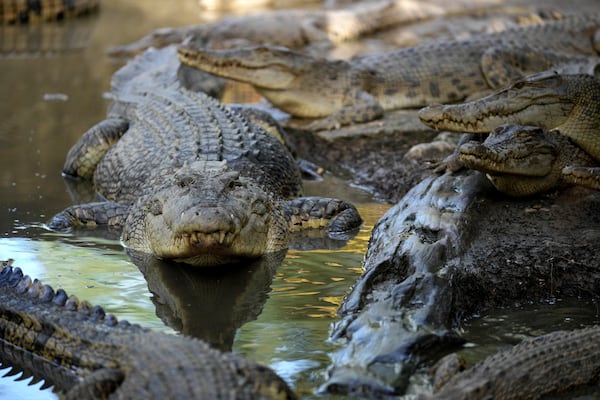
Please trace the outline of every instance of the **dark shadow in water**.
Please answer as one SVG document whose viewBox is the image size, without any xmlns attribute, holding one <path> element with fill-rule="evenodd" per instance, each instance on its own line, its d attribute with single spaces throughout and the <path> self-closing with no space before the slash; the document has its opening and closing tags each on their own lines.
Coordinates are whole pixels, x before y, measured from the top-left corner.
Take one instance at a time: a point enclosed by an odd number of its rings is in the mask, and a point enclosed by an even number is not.
<svg viewBox="0 0 600 400">
<path fill-rule="evenodd" d="M 97 24 L 98 15 L 90 15 L 83 17 L 52 23 L 40 23 L 8 25 L 0 23 L 0 58 L 30 57 L 51 56 L 69 52 L 82 50 L 87 47 Z"/>
<path fill-rule="evenodd" d="M 197 268 L 178 263 L 161 261 L 152 256 L 127 249 L 130 258 L 143 274 L 153 295 L 152 300 L 156 308 L 156 314 L 165 324 L 186 335 L 202 339 L 214 347 L 224 351 L 231 351 L 236 331 L 244 324 L 257 318 L 261 312 L 270 292 L 273 276 L 285 257 L 286 251 L 271 254 L 245 264 L 220 267 L 216 269 Z"/>
</svg>

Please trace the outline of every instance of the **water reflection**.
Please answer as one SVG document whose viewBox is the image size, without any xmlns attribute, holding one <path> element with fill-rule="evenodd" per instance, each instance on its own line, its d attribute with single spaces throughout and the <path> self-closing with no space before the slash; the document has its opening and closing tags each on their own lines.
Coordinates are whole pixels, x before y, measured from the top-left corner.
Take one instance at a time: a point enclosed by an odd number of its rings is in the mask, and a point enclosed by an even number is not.
<svg viewBox="0 0 600 400">
<path fill-rule="evenodd" d="M 224 351 L 232 350 L 235 335 L 239 327 L 248 321 L 255 320 L 261 312 L 268 295 L 273 277 L 285 257 L 285 251 L 271 254 L 243 265 L 223 266 L 217 270 L 195 269 L 188 266 L 172 262 L 164 262 L 146 254 L 133 251 L 127 252 L 143 274 L 152 295 L 152 301 L 156 308 L 156 314 L 165 324 L 186 335 L 199 338 Z"/>
</svg>

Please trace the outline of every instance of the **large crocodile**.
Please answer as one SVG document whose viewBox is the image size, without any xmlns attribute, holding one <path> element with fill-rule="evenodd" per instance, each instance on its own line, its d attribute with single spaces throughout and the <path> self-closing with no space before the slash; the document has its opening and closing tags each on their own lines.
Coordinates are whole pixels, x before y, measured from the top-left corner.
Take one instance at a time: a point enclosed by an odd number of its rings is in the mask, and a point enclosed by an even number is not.
<svg viewBox="0 0 600 400">
<path fill-rule="evenodd" d="M 114 74 L 112 82 L 113 101 L 106 120 L 89 129 L 70 150 L 63 169 L 64 175 L 93 180 L 96 190 L 106 201 L 73 206 L 56 215 L 48 225 L 53 229 L 80 226 L 106 225 L 122 229 L 122 242 L 126 247 L 163 258 L 200 266 L 222 264 L 260 256 L 287 248 L 290 231 L 310 228 L 325 229 L 329 232 L 341 232 L 357 228 L 362 221 L 356 209 L 346 202 L 334 199 L 297 197 L 302 193 L 302 183 L 298 166 L 286 147 L 266 130 L 250 122 L 239 113 L 222 105 L 204 94 L 185 89 L 176 81 L 162 82 L 160 66 L 150 70 L 135 66 L 137 61 Z"/>
<path fill-rule="evenodd" d="M 600 169 L 597 161 L 557 130 L 547 131 L 537 127 L 514 125 L 502 125 L 491 132 L 484 142 L 472 141 L 462 144 L 458 150 L 458 158 L 467 167 L 484 172 L 488 178 L 499 191 L 514 196 L 525 196 L 545 191 L 558 186 L 562 183 L 578 184 L 594 189 L 600 189 Z"/>
<path fill-rule="evenodd" d="M 597 15 L 589 16 L 573 16 L 544 24 L 510 29 L 498 33 L 484 34 L 465 40 L 439 41 L 385 53 L 376 53 L 348 61 L 319 58 L 275 46 L 257 46 L 228 50 L 212 50 L 185 43 L 179 47 L 179 60 L 188 65 L 224 77 L 252 84 L 261 94 L 277 107 L 295 116 L 318 119 L 311 124 L 314 129 L 328 128 L 355 122 L 365 122 L 381 116 L 385 110 L 421 107 L 435 102 L 443 103 L 460 101 L 471 95 L 502 86 L 526 75 L 551 69 L 575 72 L 588 72 L 596 64 L 599 49 L 598 34 L 599 21 Z"/>
<path fill-rule="evenodd" d="M 133 398 L 160 399 L 290 399 L 295 397 L 285 382 L 270 369 L 232 353 L 223 353 L 213 349 L 198 339 L 155 332 L 117 319 L 112 315 L 106 314 L 102 308 L 68 295 L 61 289 L 55 291 L 49 286 L 23 275 L 21 270 L 3 263 L 0 274 L 0 363 L 34 378 L 34 383 L 44 378 L 46 386 L 54 385 L 55 390 L 64 393 L 66 399 Z"/>
<path fill-rule="evenodd" d="M 66 18 L 92 13 L 99 9 L 100 0 L 29 0 L 25 1 L 13 0 L 0 0 L 0 24 L 18 24 L 62 20 Z"/>
</svg>

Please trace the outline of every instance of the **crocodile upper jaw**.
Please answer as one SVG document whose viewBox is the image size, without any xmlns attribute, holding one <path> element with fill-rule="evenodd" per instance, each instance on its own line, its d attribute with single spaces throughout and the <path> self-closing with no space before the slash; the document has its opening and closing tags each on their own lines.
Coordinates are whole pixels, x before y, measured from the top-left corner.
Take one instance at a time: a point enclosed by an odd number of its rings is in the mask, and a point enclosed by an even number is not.
<svg viewBox="0 0 600 400">
<path fill-rule="evenodd" d="M 215 50 L 195 48 L 184 42 L 178 49 L 179 58 L 182 63 L 209 73 L 213 73 L 219 76 L 251 84 L 258 87 L 274 90 L 283 90 L 290 87 L 298 74 L 294 67 L 296 58 L 309 58 L 302 55 L 283 48 L 272 46 L 255 46 L 229 50 Z"/>
</svg>

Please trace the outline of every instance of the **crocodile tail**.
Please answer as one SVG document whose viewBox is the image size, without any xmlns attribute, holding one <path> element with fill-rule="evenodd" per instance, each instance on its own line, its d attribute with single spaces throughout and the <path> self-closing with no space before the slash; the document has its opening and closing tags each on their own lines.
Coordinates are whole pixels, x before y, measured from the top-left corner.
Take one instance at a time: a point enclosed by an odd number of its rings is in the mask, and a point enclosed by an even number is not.
<svg viewBox="0 0 600 400">
<path fill-rule="evenodd" d="M 54 390 L 68 390 L 76 384 L 80 378 L 69 366 L 67 360 L 57 361 L 54 356 L 56 350 L 49 340 L 54 336 L 62 338 L 63 343 L 78 343 L 80 338 L 74 338 L 71 332 L 62 328 L 69 320 L 76 321 L 81 324 L 84 320 L 90 323 L 98 323 L 107 326 L 129 327 L 131 325 L 126 321 L 119 322 L 112 314 L 106 314 L 100 306 L 92 306 L 88 301 L 80 301 L 74 296 L 70 296 L 62 289 L 55 290 L 50 286 L 23 274 L 21 269 L 3 261 L 0 265 L 0 367 L 11 368 L 4 376 L 12 376 L 21 373 L 18 380 L 33 378 L 28 384 L 34 384 L 44 380 L 43 388 L 54 386 Z"/>
</svg>

